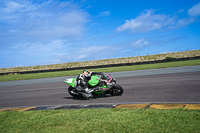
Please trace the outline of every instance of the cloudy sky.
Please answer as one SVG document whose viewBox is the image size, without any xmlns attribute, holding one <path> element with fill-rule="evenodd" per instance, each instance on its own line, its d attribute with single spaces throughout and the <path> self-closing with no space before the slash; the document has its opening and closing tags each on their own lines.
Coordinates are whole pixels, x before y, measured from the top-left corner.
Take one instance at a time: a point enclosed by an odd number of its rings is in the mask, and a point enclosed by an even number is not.
<svg viewBox="0 0 200 133">
<path fill-rule="evenodd" d="M 22 66 L 44 65 L 49 64 L 94 60 L 135 56 L 147 55 L 190 50 L 200 49 L 200 0 L 113 0 L 34 0 L 0 0 L 0 68 Z"/>
</svg>

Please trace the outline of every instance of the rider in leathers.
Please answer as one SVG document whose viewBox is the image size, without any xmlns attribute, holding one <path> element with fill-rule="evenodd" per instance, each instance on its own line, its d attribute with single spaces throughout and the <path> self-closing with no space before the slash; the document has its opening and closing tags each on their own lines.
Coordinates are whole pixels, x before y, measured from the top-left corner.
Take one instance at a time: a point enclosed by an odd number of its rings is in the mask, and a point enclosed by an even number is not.
<svg viewBox="0 0 200 133">
<path fill-rule="evenodd" d="M 100 75 L 105 76 L 101 73 L 103 72 L 91 72 L 88 70 L 83 70 L 83 73 L 78 76 L 76 80 L 75 87 L 78 91 L 79 90 L 86 99 L 90 99 L 94 97 L 93 96 L 91 92 L 94 90 L 90 90 L 88 87 L 88 82 L 91 78 L 92 75 Z"/>
</svg>

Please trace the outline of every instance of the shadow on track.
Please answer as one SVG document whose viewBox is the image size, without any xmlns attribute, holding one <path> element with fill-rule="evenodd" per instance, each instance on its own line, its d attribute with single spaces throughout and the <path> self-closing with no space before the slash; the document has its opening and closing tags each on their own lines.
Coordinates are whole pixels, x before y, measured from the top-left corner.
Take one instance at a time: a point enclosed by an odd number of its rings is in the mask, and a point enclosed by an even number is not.
<svg viewBox="0 0 200 133">
<path fill-rule="evenodd" d="M 113 97 L 109 95 L 101 95 L 99 96 L 94 96 L 93 99 L 100 99 L 104 98 Z M 82 97 L 78 98 L 72 97 L 63 97 L 63 99 L 67 99 L 78 100 L 86 100 L 86 99 Z"/>
</svg>

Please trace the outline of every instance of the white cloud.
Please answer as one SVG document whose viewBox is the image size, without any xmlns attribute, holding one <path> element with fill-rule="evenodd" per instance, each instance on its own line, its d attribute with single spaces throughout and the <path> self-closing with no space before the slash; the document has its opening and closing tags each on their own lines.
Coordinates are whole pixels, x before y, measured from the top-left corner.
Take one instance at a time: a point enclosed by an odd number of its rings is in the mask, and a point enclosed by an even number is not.
<svg viewBox="0 0 200 133">
<path fill-rule="evenodd" d="M 63 40 L 55 40 L 49 43 L 43 44 L 41 42 L 27 43 L 23 44 L 19 44 L 12 46 L 3 51 L 8 55 L 6 56 L 12 56 L 13 62 L 18 62 L 18 64 L 22 64 L 26 63 L 26 65 L 30 65 L 47 64 L 52 64 L 56 62 L 58 63 L 57 55 L 62 54 L 70 51 L 70 47 L 74 44 L 64 42 Z M 28 61 L 31 60 L 31 62 Z"/>
<path fill-rule="evenodd" d="M 85 19 L 85 14 L 75 11 L 70 11 L 72 12 L 68 12 L 62 15 L 61 14 L 57 14 L 57 16 L 51 18 L 51 16 L 49 17 L 45 17 L 40 19 L 36 19 L 34 20 L 35 24 L 29 24 L 32 22 L 27 23 L 27 28 L 31 28 L 30 25 L 32 25 L 33 26 L 31 30 L 23 31 L 25 35 L 24 36 L 30 37 L 36 39 L 36 40 L 39 39 L 43 40 L 63 38 L 72 37 L 77 37 L 82 35 L 84 31 L 85 30 L 84 25 L 87 21 L 86 17 Z M 43 23 L 40 22 L 43 21 Z"/>
<path fill-rule="evenodd" d="M 10 59 L 5 61 L 4 64 L 14 64 L 12 60 L 16 62 L 15 64 L 26 64 L 32 65 L 45 64 L 51 64 L 51 63 L 62 59 L 57 59 L 58 55 L 66 54 L 68 51 L 77 46 L 69 45 L 72 47 L 68 47 L 69 43 L 73 44 L 80 41 L 84 35 L 86 23 L 89 23 L 88 18 L 89 16 L 87 12 L 79 8 L 79 6 L 72 2 L 52 1 L 53 0 L 43 1 L 39 1 L 39 4 L 35 1 L 19 0 L 4 0 L 0 2 L 0 43 L 1 51 L 0 49 L 1 57 L 0 55 L 1 60 Z"/>
<path fill-rule="evenodd" d="M 2 11 L 9 13 L 16 12 L 17 11 L 21 11 L 25 6 L 19 3 L 17 3 L 12 1 L 7 3 L 6 4 L 7 7 L 2 9 Z"/>
<path fill-rule="evenodd" d="M 80 47 L 79 49 L 75 49 L 70 52 L 64 53 L 66 54 L 61 54 L 57 57 L 55 58 L 62 60 L 64 62 L 69 62 L 80 61 L 91 60 L 100 59 L 105 56 L 109 56 L 111 52 L 105 52 L 105 51 L 110 48 L 107 46 L 101 45 L 103 46 L 87 46 L 87 45 L 84 47 Z"/>
<path fill-rule="evenodd" d="M 98 15 L 103 16 L 110 16 L 111 15 L 110 11 L 103 11 L 105 12 L 100 12 L 100 14 Z"/>
<path fill-rule="evenodd" d="M 149 45 L 149 42 L 147 40 L 146 42 L 144 38 L 138 40 L 131 45 L 134 47 L 141 47 Z"/>
<path fill-rule="evenodd" d="M 126 20 L 124 24 L 118 27 L 117 27 L 116 31 L 118 32 L 122 32 L 128 30 L 129 30 L 133 33 L 141 33 L 150 31 L 157 30 L 164 28 L 165 28 L 170 25 L 174 24 L 174 17 L 170 17 L 169 15 L 161 14 L 154 14 L 154 12 L 153 10 L 149 10 L 142 13 L 142 14 L 134 19 Z"/>
<path fill-rule="evenodd" d="M 14 16 L 21 14 L 19 13 L 23 13 L 27 12 L 32 11 L 32 12 L 38 9 L 39 6 L 37 6 L 28 1 L 22 0 L 18 0 L 12 1 L 13 0 L 9 0 L 1 2 L 5 4 L 5 7 L 1 7 L 0 9 L 1 13 L 1 15 L 5 13 L 7 13 L 5 14 L 9 16 L 14 15 L 12 16 L 16 15 Z"/>
<path fill-rule="evenodd" d="M 130 31 L 133 33 L 142 33 L 156 30 L 167 29 L 171 29 L 183 27 L 195 22 L 196 20 L 195 16 L 196 17 L 200 16 L 200 3 L 198 3 L 190 9 L 189 8 L 188 13 L 190 17 L 179 19 L 178 16 L 173 16 L 162 14 L 157 14 L 152 10 L 148 10 L 144 12 L 142 12 L 142 14 L 134 19 L 126 20 L 124 24 L 116 28 L 116 31 L 119 32 Z M 184 11 L 185 10 L 182 9 L 178 10 L 178 13 L 183 13 Z M 176 15 L 178 14 L 173 14 Z"/>
<path fill-rule="evenodd" d="M 85 30 L 85 25 L 88 21 L 88 14 L 82 10 L 79 9 L 75 4 L 68 2 L 53 2 L 49 1 L 38 4 L 31 3 L 30 1 L 25 1 L 17 0 L 14 2 L 10 0 L 4 2 L 6 7 L 0 9 L 0 13 L 2 17 L 0 18 L 0 22 L 5 32 L 0 32 L 1 37 L 6 32 L 6 36 L 15 36 L 17 40 L 24 40 L 24 39 L 32 41 L 47 41 L 56 39 L 67 38 L 77 37 L 84 34 L 83 33 Z"/>
<path fill-rule="evenodd" d="M 185 26 L 190 24 L 196 21 L 195 20 L 194 18 L 185 18 L 183 19 L 179 19 L 177 22 L 176 28 L 177 26 L 177 28 Z"/>
<path fill-rule="evenodd" d="M 188 14 L 192 17 L 200 16 L 200 3 L 197 4 L 190 9 L 188 10 Z"/>
</svg>

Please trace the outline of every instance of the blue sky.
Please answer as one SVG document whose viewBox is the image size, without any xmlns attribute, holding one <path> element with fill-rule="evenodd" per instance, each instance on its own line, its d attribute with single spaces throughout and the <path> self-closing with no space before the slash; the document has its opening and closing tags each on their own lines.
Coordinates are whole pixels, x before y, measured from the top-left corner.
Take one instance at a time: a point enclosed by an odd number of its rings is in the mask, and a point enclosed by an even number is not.
<svg viewBox="0 0 200 133">
<path fill-rule="evenodd" d="M 43 65 L 52 64 L 82 61 L 116 58 L 143 55 L 147 55 L 190 50 L 195 50 L 200 49 L 200 0 L 194 0 L 122 0 L 75 0 L 71 1 L 63 0 L 0 0 L 0 68 L 23 66 Z"/>
</svg>

